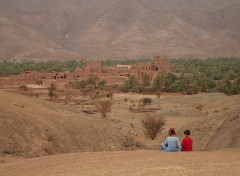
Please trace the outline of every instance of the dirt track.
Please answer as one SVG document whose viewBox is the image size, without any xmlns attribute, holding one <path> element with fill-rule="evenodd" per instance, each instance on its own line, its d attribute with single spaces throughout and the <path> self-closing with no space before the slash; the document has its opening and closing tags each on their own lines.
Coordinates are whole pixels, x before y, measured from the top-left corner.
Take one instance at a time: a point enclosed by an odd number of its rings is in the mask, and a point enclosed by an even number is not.
<svg viewBox="0 0 240 176">
<path fill-rule="evenodd" d="M 61 155 L 29 159 L 21 159 L 14 162 L 4 164 L 0 164 L 0 176 L 54 176 L 56 175 L 61 176 L 94 176 L 98 175 L 107 176 L 113 175 L 116 176 L 120 175 L 129 176 L 151 175 L 152 176 L 162 175 L 175 176 L 201 176 L 205 175 L 210 176 L 220 176 L 224 175 L 231 176 L 236 176 L 240 175 L 240 150 L 236 151 L 225 151 L 203 152 L 179 153 L 167 153 L 159 151 L 140 151 L 118 152 L 83 153 Z"/>
</svg>

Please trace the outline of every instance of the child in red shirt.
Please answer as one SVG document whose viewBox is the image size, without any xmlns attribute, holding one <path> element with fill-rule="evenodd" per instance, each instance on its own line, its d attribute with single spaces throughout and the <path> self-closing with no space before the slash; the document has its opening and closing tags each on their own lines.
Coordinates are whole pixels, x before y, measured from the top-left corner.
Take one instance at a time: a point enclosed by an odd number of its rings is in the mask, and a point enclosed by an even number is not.
<svg viewBox="0 0 240 176">
<path fill-rule="evenodd" d="M 193 141 L 191 137 L 190 136 L 190 130 L 185 130 L 184 133 L 185 137 L 182 142 L 182 150 L 183 152 L 187 152 L 192 151 L 192 147 Z"/>
</svg>

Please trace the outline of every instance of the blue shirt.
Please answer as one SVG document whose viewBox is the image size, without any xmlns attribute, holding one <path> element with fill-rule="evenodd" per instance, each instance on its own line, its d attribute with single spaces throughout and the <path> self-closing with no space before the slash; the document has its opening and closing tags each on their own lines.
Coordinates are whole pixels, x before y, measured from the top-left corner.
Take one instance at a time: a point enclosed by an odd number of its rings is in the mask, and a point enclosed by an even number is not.
<svg viewBox="0 0 240 176">
<path fill-rule="evenodd" d="M 181 149 L 181 144 L 179 138 L 175 136 L 170 136 L 166 138 L 165 142 L 165 146 L 164 151 L 180 151 Z"/>
</svg>

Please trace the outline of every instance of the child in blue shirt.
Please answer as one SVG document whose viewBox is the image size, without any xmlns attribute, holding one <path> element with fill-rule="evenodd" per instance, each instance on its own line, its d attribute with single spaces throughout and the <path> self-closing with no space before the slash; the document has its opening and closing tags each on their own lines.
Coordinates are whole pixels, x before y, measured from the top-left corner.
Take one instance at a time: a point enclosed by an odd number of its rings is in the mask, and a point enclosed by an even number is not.
<svg viewBox="0 0 240 176">
<path fill-rule="evenodd" d="M 174 129 L 172 128 L 170 128 L 168 132 L 169 136 L 166 138 L 165 142 L 161 144 L 161 148 L 166 152 L 177 152 L 181 151 L 181 144 L 179 139 L 176 135 L 176 133 Z"/>
</svg>

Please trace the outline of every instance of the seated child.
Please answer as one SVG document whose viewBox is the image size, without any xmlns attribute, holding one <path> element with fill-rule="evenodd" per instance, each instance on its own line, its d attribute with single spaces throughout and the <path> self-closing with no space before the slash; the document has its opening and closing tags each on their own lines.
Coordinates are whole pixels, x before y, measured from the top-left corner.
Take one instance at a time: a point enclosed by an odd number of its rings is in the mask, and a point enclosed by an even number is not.
<svg viewBox="0 0 240 176">
<path fill-rule="evenodd" d="M 192 151 L 193 140 L 192 139 L 190 136 L 190 130 L 185 130 L 184 133 L 185 137 L 182 142 L 182 150 L 183 152 L 187 152 Z"/>
<path fill-rule="evenodd" d="M 177 137 L 174 129 L 172 128 L 170 128 L 168 132 L 169 136 L 166 138 L 165 142 L 161 144 L 162 149 L 166 152 L 176 152 L 181 151 L 181 144 L 178 137 Z"/>
</svg>

